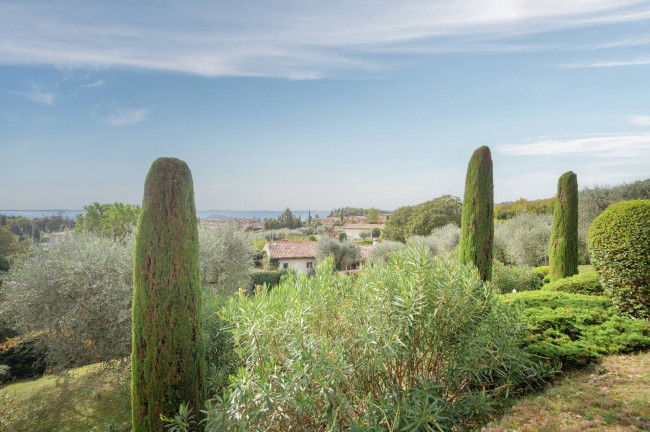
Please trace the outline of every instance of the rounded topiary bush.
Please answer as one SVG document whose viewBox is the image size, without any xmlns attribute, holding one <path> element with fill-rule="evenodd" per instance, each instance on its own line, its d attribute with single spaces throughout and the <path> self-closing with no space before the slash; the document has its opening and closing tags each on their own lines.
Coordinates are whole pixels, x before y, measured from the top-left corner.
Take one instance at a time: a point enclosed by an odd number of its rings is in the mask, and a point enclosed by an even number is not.
<svg viewBox="0 0 650 432">
<path fill-rule="evenodd" d="M 596 272 L 588 272 L 590 273 L 579 274 L 569 277 L 550 282 L 544 285 L 543 289 L 549 291 L 560 291 L 579 294 L 592 295 L 596 295 L 600 296 L 604 295 L 603 289 L 597 274 Z"/>
<path fill-rule="evenodd" d="M 588 236 L 588 248 L 592 264 L 598 273 L 605 291 L 621 311 L 635 317 L 646 318 L 650 317 L 650 200 L 632 200 L 614 204 L 608 207 L 591 225 Z"/>
</svg>

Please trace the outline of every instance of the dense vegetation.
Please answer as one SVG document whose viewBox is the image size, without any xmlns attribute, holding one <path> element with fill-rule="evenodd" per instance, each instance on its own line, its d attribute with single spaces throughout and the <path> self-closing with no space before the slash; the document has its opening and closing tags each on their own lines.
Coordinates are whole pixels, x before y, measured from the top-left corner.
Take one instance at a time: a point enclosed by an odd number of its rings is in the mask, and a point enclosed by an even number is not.
<svg viewBox="0 0 650 432">
<path fill-rule="evenodd" d="M 529 386 L 538 384 L 548 371 L 521 349 L 526 333 L 516 312 L 502 304 L 494 291 L 487 289 L 473 269 L 459 264 L 453 257 L 431 259 L 424 252 L 411 249 L 392 257 L 390 261 L 368 268 L 355 279 L 333 275 L 333 261 L 327 259 L 317 270 L 315 277 L 289 279 L 269 293 L 233 299 L 223 314 L 232 324 L 234 341 L 241 358 L 246 359 L 246 369 L 239 369 L 222 403 L 214 404 L 208 414 L 207 430 L 219 430 L 227 425 L 230 430 L 317 430 L 330 428 L 376 430 L 448 430 L 459 425 L 469 426 L 481 421 L 509 397 Z"/>
<path fill-rule="evenodd" d="M 650 349 L 650 322 L 622 316 L 616 300 L 593 271 L 543 284 L 549 273 L 548 254 L 553 217 L 524 204 L 525 211 L 495 223 L 492 282 L 482 285 L 473 269 L 458 264 L 459 218 L 424 235 L 405 234 L 404 242 L 382 241 L 370 253 L 370 260 L 354 278 L 334 274 L 334 268 L 344 269 L 358 260 L 359 246 L 329 237 L 328 227 L 306 226 L 246 234 L 227 224 L 198 230 L 202 319 L 208 396 L 206 428 L 212 430 L 283 429 L 290 426 L 300 429 L 330 428 L 376 430 L 407 428 L 440 430 L 477 427 L 512 398 L 537 385 L 557 365 L 579 367 L 608 354 Z M 0 382 L 101 361 L 125 358 L 131 350 L 131 276 L 134 236 L 126 219 L 118 237 L 109 231 L 83 229 L 50 246 L 19 238 L 7 224 L 4 228 L 23 249 L 11 252 L 8 272 L 0 275 L 0 338 L 12 338 L 0 344 Z M 267 240 L 314 240 L 320 238 L 320 266 L 313 278 L 269 269 L 270 262 L 261 250 Z M 650 180 L 612 188 L 591 188 L 580 192 L 580 210 L 631 195 L 642 195 Z M 623 247 L 626 271 L 649 267 L 636 261 L 650 254 Z M 201 416 L 195 408 L 181 410 L 173 421 L 181 429 L 188 420 L 199 421 Z M 628 237 L 642 237 L 643 232 L 627 236 L 608 222 L 606 231 L 622 243 Z M 105 421 L 97 430 L 126 430 L 123 420 Z M 31 424 L 20 399 L 19 415 L 11 426 Z M 644 227 L 645 214 L 613 219 L 641 222 L 633 225 Z M 587 263 L 586 242 L 578 242 L 579 262 Z M 45 419 L 38 425 L 66 425 L 66 418 Z M 172 418 L 181 405 L 178 399 L 164 414 Z M 31 401 L 24 407 L 42 413 Z M 450 196 L 449 209 L 460 201 Z M 255 287 L 264 285 L 274 288 L 268 292 Z"/>
<path fill-rule="evenodd" d="M 203 334 L 201 327 L 202 301 L 197 223 L 191 172 L 184 162 L 171 158 L 158 158 L 152 165 L 145 182 L 142 212 L 136 234 L 133 273 L 133 332 L 131 362 L 132 376 L 132 431 L 164 431 L 161 415 L 171 416 L 183 402 L 196 411 L 203 407 L 205 395 L 205 360 Z"/>
<path fill-rule="evenodd" d="M 589 231 L 589 251 L 592 258 L 592 264 L 598 273 L 606 292 L 623 312 L 632 316 L 642 318 L 650 318 L 650 200 L 632 200 L 615 204 L 609 207 L 595 219 Z"/>
<path fill-rule="evenodd" d="M 399 208 L 393 212 L 388 220 L 382 233 L 383 239 L 404 242 L 413 235 L 427 236 L 436 228 L 452 223 L 460 226 L 460 220 L 462 204 L 459 198 L 449 195 L 444 195 L 429 201 L 413 206 L 404 206 Z"/>
</svg>

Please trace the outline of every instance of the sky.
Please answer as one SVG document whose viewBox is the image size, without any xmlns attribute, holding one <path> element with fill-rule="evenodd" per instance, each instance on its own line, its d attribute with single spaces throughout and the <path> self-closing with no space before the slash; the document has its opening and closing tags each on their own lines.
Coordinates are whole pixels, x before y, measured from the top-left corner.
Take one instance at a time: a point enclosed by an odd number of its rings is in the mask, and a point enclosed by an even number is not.
<svg viewBox="0 0 650 432">
<path fill-rule="evenodd" d="M 0 209 L 77 209 L 93 202 L 141 203 L 146 172 L 157 157 L 168 156 L 186 160 L 193 174 L 197 210 L 372 207 L 390 210 L 448 194 L 462 197 L 467 164 L 474 148 L 489 145 L 494 163 L 495 202 L 555 196 L 558 177 L 569 169 L 577 173 L 580 188 L 650 178 L 650 1 L 620 0 L 358 0 L 140 1 L 0 0 Z"/>
</svg>

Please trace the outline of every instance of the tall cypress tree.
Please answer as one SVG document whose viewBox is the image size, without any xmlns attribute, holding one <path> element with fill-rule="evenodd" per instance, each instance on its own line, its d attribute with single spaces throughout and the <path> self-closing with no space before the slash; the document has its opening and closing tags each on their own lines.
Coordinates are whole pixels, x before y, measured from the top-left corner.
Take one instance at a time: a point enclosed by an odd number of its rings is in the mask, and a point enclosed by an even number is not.
<svg viewBox="0 0 650 432">
<path fill-rule="evenodd" d="M 198 232 L 191 172 L 185 162 L 172 158 L 158 158 L 152 165 L 146 179 L 141 214 L 136 234 L 133 283 L 132 387 L 132 431 L 164 431 L 164 426 L 159 415 L 171 416 L 178 411 L 179 405 L 185 401 L 197 415 L 202 407 L 205 395 L 204 345 L 201 328 L 201 287 L 200 282 Z"/>
<path fill-rule="evenodd" d="M 578 273 L 578 187 L 576 174 L 571 171 L 565 173 L 559 178 L 557 196 L 555 201 L 553 225 L 549 250 L 549 276 L 551 280 L 561 279 Z"/>
<path fill-rule="evenodd" d="M 474 151 L 469 163 L 466 177 L 465 190 L 462 211 L 460 240 L 459 249 L 461 262 L 475 265 L 478 269 L 480 276 L 483 280 L 490 280 L 492 275 L 494 224 L 493 169 L 490 149 L 486 146 L 482 146 Z"/>
</svg>

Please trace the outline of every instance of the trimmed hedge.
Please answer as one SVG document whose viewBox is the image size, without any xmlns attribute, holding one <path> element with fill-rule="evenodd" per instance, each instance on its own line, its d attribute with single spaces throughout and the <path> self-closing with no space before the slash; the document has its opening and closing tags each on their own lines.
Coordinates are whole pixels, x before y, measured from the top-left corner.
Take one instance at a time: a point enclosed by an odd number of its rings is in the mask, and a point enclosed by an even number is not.
<svg viewBox="0 0 650 432">
<path fill-rule="evenodd" d="M 541 288 L 541 280 L 530 268 L 504 265 L 496 259 L 493 265 L 492 284 L 500 293 L 510 293 L 516 290 L 515 292 L 537 290 Z"/>
<path fill-rule="evenodd" d="M 251 272 L 251 280 L 253 292 L 257 285 L 262 286 L 266 285 L 268 288 L 272 288 L 278 285 L 284 272 L 280 271 L 268 270 L 255 270 Z"/>
<path fill-rule="evenodd" d="M 543 286 L 543 289 L 549 291 L 559 291 L 578 294 L 595 295 L 601 296 L 605 294 L 596 272 L 588 272 L 590 273 L 579 274 L 551 282 Z"/>
<path fill-rule="evenodd" d="M 624 353 L 650 349 L 650 322 L 620 316 L 612 301 L 608 297 L 573 294 L 555 291 L 542 290 L 503 295 L 504 302 L 523 308 L 529 331 L 526 341 L 529 352 L 552 361 L 558 361 L 566 365 L 583 365 L 605 355 Z"/>
<path fill-rule="evenodd" d="M 588 248 L 592 265 L 599 275 L 605 291 L 622 312 L 638 318 L 650 318 L 650 200 L 632 200 L 611 205 L 599 216 L 594 221 L 589 229 L 588 240 Z"/>
<path fill-rule="evenodd" d="M 540 280 L 542 280 L 549 274 L 550 270 L 550 266 L 547 265 L 545 266 L 534 267 L 533 272 Z"/>
</svg>

